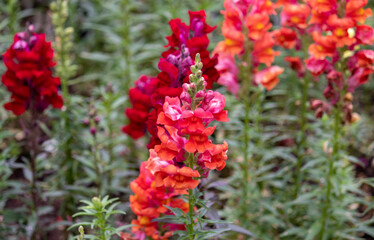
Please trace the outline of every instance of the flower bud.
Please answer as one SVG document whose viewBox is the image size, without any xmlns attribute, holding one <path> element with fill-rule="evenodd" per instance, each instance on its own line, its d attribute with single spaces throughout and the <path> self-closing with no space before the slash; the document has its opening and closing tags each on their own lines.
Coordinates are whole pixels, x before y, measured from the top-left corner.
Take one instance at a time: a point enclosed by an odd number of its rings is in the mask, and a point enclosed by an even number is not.
<svg viewBox="0 0 374 240">
<path fill-rule="evenodd" d="M 91 127 L 90 129 L 90 133 L 93 135 L 95 135 L 97 130 L 96 129 L 95 127 Z"/>
<path fill-rule="evenodd" d="M 98 116 L 97 115 L 94 119 L 96 123 L 99 123 L 100 121 L 100 117 Z"/>
<path fill-rule="evenodd" d="M 87 118 L 86 117 L 83 121 L 84 125 L 89 125 L 89 119 Z"/>
<path fill-rule="evenodd" d="M 353 97 L 352 93 L 349 92 L 345 94 L 344 99 L 345 101 L 352 102 L 353 101 Z"/>
</svg>

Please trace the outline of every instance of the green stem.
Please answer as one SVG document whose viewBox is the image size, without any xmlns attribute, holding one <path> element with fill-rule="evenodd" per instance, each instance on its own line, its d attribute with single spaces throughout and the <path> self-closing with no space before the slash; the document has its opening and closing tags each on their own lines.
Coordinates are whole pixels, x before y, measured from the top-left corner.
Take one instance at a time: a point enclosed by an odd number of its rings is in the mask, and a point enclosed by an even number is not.
<svg viewBox="0 0 374 240">
<path fill-rule="evenodd" d="M 251 165 L 251 160 L 249 156 L 249 143 L 250 141 L 249 132 L 250 116 L 249 118 L 251 102 L 249 97 L 250 93 L 250 89 L 252 84 L 252 61 L 251 56 L 252 48 L 252 44 L 249 39 L 246 38 L 245 45 L 245 52 L 244 50 L 243 61 L 247 64 L 242 66 L 241 71 L 243 87 L 240 97 L 243 102 L 245 107 L 244 112 L 244 121 L 243 148 L 244 146 L 243 153 L 244 154 L 243 159 L 244 161 L 242 165 L 243 180 L 242 185 L 243 193 L 241 201 L 242 201 L 241 208 L 240 216 L 240 220 L 245 227 L 247 221 L 246 210 L 247 202 L 246 204 L 246 199 L 248 199 L 248 186 L 249 176 Z M 245 37 L 248 30 L 245 27 L 244 30 Z"/>
<path fill-rule="evenodd" d="M 123 51 L 123 55 L 125 59 L 125 65 L 124 72 L 125 82 L 124 91 L 127 93 L 131 82 L 131 60 L 130 41 L 131 43 L 130 34 L 130 25 L 129 21 L 130 21 L 129 7 L 130 1 L 128 0 L 123 0 L 122 2 L 123 22 L 123 26 L 122 30 L 123 40 L 122 44 L 124 45 L 122 47 Z"/>
<path fill-rule="evenodd" d="M 194 238 L 194 222 L 193 218 L 194 212 L 195 199 L 193 195 L 193 190 L 191 189 L 189 189 L 188 194 L 188 201 L 189 207 L 188 216 L 188 221 L 187 228 L 188 232 L 189 240 L 193 240 Z M 189 156 L 188 164 L 191 169 L 193 169 L 194 163 L 194 156 L 191 152 Z"/>
<path fill-rule="evenodd" d="M 333 150 L 331 156 L 329 157 L 328 174 L 326 179 L 327 183 L 326 193 L 325 198 L 326 199 L 322 213 L 321 226 L 321 230 L 319 235 L 321 240 L 325 239 L 325 232 L 328 225 L 329 218 L 330 218 L 329 214 L 329 210 L 331 205 L 331 197 L 332 185 L 331 181 L 334 171 L 334 162 L 339 159 L 339 140 L 341 128 L 341 116 L 339 103 L 335 109 L 334 122 L 334 133 L 332 142 L 333 144 Z"/>
<path fill-rule="evenodd" d="M 302 83 L 302 93 L 301 104 L 300 125 L 300 139 L 298 144 L 297 145 L 297 162 L 295 180 L 295 187 L 294 198 L 297 198 L 299 193 L 301 181 L 302 181 L 301 170 L 301 169 L 303 162 L 305 152 L 305 148 L 307 133 L 306 135 L 307 127 L 307 109 L 308 95 L 309 79 L 309 75 L 307 75 Z"/>
<path fill-rule="evenodd" d="M 70 110 L 70 98 L 68 86 L 69 71 L 68 66 L 68 61 L 67 57 L 68 53 L 65 47 L 67 44 L 67 39 L 64 32 L 64 25 L 66 18 L 62 12 L 63 10 L 61 5 L 63 4 L 62 1 L 58 3 L 56 12 L 59 20 L 57 26 L 55 26 L 56 32 L 58 39 L 56 46 L 56 50 L 58 54 L 59 62 L 60 66 L 58 74 L 61 80 L 62 96 L 64 100 L 64 110 L 62 113 L 63 122 L 63 126 L 64 132 L 71 133 L 70 128 L 70 122 L 69 117 L 68 110 Z M 74 174 L 71 145 L 73 140 L 70 134 L 63 145 L 65 157 L 61 167 L 66 167 L 65 180 L 68 185 L 72 185 L 74 182 Z"/>
<path fill-rule="evenodd" d="M 113 175 L 112 165 L 114 160 L 114 154 L 113 147 L 114 149 L 113 140 L 113 132 L 114 134 L 113 123 L 111 118 L 111 114 L 112 108 L 111 108 L 113 101 L 113 93 L 109 93 L 109 98 L 107 104 L 106 102 L 107 108 L 106 106 L 107 112 L 107 120 L 109 136 L 108 150 L 109 154 L 109 163 L 110 169 L 108 175 L 108 185 L 111 186 Z"/>
<path fill-rule="evenodd" d="M 99 218 L 98 216 L 99 223 L 98 225 L 100 233 L 100 240 L 107 240 L 105 234 L 106 229 L 105 216 L 104 218 L 102 210 L 101 208 L 98 212 Z"/>
<path fill-rule="evenodd" d="M 102 186 L 101 181 L 101 180 L 100 161 L 98 155 L 98 146 L 96 134 L 93 134 L 93 150 L 94 164 L 96 176 L 97 191 L 99 196 L 101 195 Z"/>
<path fill-rule="evenodd" d="M 194 211 L 193 212 L 194 204 L 193 190 L 189 189 L 188 195 L 189 209 L 188 215 L 190 224 L 187 225 L 189 234 L 189 239 L 192 240 L 194 239 L 193 231 L 194 223 L 193 217 Z"/>
</svg>

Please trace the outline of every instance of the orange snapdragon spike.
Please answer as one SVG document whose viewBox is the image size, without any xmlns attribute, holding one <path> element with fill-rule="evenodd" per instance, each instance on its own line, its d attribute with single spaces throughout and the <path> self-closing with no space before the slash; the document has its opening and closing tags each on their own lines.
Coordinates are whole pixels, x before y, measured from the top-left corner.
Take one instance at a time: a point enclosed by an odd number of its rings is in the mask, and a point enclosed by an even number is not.
<svg viewBox="0 0 374 240">
<path fill-rule="evenodd" d="M 181 168 L 176 167 L 178 166 L 172 165 L 170 165 L 166 167 L 155 173 L 155 181 L 156 187 L 166 186 L 167 187 L 172 187 L 178 190 L 190 189 L 194 189 L 199 183 L 198 179 L 197 181 L 192 178 L 200 177 L 200 175 L 198 171 L 185 166 Z"/>
<path fill-rule="evenodd" d="M 337 47 L 350 46 L 356 42 L 356 40 L 353 36 L 349 36 L 348 30 L 354 27 L 355 25 L 355 21 L 350 18 L 340 18 L 335 14 L 329 17 L 327 21 L 327 26 L 329 27 L 333 34 L 332 36 L 335 38 L 336 44 Z"/>
<path fill-rule="evenodd" d="M 362 24 L 365 22 L 368 17 L 372 16 L 372 11 L 370 8 L 364 9 L 364 7 L 368 4 L 368 0 L 351 0 L 346 3 L 346 17 L 350 18 Z"/>
<path fill-rule="evenodd" d="M 261 38 L 270 28 L 271 30 L 272 25 L 269 21 L 269 17 L 267 14 L 263 13 L 259 13 L 251 15 L 247 15 L 246 20 L 246 26 L 249 30 L 248 37 L 253 40 L 257 40 Z"/>
<path fill-rule="evenodd" d="M 309 54 L 313 56 L 317 59 L 324 59 L 327 57 L 333 57 L 336 51 L 337 44 L 334 36 L 322 36 L 321 33 L 317 32 L 313 32 L 313 38 L 315 42 L 315 43 L 310 45 L 309 48 Z"/>
</svg>

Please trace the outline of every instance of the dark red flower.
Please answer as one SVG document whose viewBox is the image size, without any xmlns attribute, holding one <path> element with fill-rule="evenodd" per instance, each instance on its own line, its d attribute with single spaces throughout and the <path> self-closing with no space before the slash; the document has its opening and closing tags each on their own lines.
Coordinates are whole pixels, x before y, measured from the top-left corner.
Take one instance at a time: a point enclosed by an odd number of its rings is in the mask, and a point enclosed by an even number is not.
<svg viewBox="0 0 374 240">
<path fill-rule="evenodd" d="M 129 97 L 132 104 L 133 108 L 126 109 L 126 114 L 131 122 L 121 130 L 126 133 L 132 137 L 132 138 L 137 139 L 141 137 L 145 134 L 146 128 L 146 123 L 148 119 L 148 114 L 152 107 L 151 99 L 150 97 L 156 88 L 158 80 L 157 78 L 153 78 L 145 75 L 142 75 L 136 82 L 134 88 L 129 89 Z"/>
</svg>

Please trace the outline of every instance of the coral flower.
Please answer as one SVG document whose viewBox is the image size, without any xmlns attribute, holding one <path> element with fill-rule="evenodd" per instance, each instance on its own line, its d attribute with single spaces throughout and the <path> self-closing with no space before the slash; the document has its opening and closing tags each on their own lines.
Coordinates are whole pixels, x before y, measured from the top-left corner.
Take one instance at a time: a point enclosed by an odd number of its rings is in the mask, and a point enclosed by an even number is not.
<svg viewBox="0 0 374 240">
<path fill-rule="evenodd" d="M 277 46 L 278 45 L 282 46 L 282 47 L 287 49 L 291 49 L 295 47 L 298 41 L 297 33 L 293 30 L 289 28 L 288 28 L 283 27 L 278 30 L 274 31 L 274 35 Z"/>
<path fill-rule="evenodd" d="M 312 10 L 312 16 L 310 20 L 309 24 L 318 24 L 323 25 L 328 17 L 333 14 L 337 14 L 337 0 L 309 0 L 305 1 L 311 6 Z"/>
<path fill-rule="evenodd" d="M 350 70 L 353 71 L 358 68 L 367 68 L 374 69 L 374 65 L 373 67 L 374 61 L 374 51 L 372 50 L 362 50 L 360 51 L 359 51 L 353 56 L 349 59 L 347 64 Z"/>
<path fill-rule="evenodd" d="M 160 141 L 161 139 L 161 143 L 160 145 L 156 145 L 154 149 L 157 153 L 159 157 L 165 160 L 171 160 L 178 155 L 178 153 L 183 150 L 182 149 L 184 145 L 187 141 L 186 139 L 178 135 L 178 130 L 171 126 L 167 126 L 167 125 L 163 127 L 158 127 L 158 134 Z"/>
<path fill-rule="evenodd" d="M 274 51 L 273 48 L 275 41 L 271 33 L 266 33 L 263 38 L 262 38 L 258 40 L 254 43 L 254 49 L 252 53 L 252 54 L 255 64 L 262 63 L 266 64 L 268 66 L 272 65 L 271 64 L 274 60 L 275 56 L 279 56 L 281 52 L 277 51 Z"/>
<path fill-rule="evenodd" d="M 260 84 L 264 86 L 269 92 L 271 90 L 278 84 L 279 80 L 278 75 L 280 75 L 284 70 L 285 69 L 277 66 L 272 66 L 267 68 L 266 68 L 256 73 L 254 77 L 254 81 L 256 84 Z"/>
<path fill-rule="evenodd" d="M 299 2 L 296 0 L 278 0 L 277 2 L 276 0 L 275 7 L 277 8 L 285 6 L 289 4 L 296 4 Z"/>
<path fill-rule="evenodd" d="M 198 153 L 202 153 L 207 150 L 211 149 L 214 146 L 208 138 L 208 136 L 212 135 L 216 127 L 215 126 L 213 127 L 209 127 L 204 130 L 201 132 L 190 133 L 190 136 L 187 143 L 185 145 L 185 149 L 187 152 L 194 153 L 197 151 Z M 186 131 L 181 131 L 184 132 Z"/>
<path fill-rule="evenodd" d="M 337 0 L 307 0 L 306 2 L 314 9 L 319 12 L 329 12 L 333 11 L 337 9 Z"/>
<path fill-rule="evenodd" d="M 253 40 L 257 40 L 261 38 L 272 26 L 272 25 L 269 21 L 269 17 L 267 14 L 263 13 L 258 13 L 251 15 L 247 15 L 246 20 L 246 26 L 249 30 L 248 37 Z"/>
<path fill-rule="evenodd" d="M 368 4 L 368 0 L 351 0 L 346 2 L 346 17 L 350 18 L 362 24 L 366 21 L 366 18 L 371 16 L 372 15 L 372 11 L 370 8 L 364 9 L 364 7 Z"/>
<path fill-rule="evenodd" d="M 271 0 L 257 0 L 251 3 L 252 5 L 252 10 L 251 8 L 250 14 L 261 13 L 265 13 L 269 15 L 274 14 L 276 14 L 274 7 L 275 7 Z M 248 3 L 251 1 L 247 1 L 247 5 L 248 7 L 249 5 Z"/>
<path fill-rule="evenodd" d="M 214 51 L 214 53 L 220 52 L 227 53 L 233 56 L 237 54 L 239 54 L 243 51 L 244 37 L 243 33 L 242 32 L 232 28 L 233 27 L 229 27 L 224 23 L 222 27 L 222 33 L 225 38 L 225 40 L 218 43 Z"/>
<path fill-rule="evenodd" d="M 333 57 L 333 56 L 336 52 L 336 41 L 334 36 L 322 36 L 321 33 L 317 32 L 313 32 L 313 38 L 315 42 L 315 44 L 310 45 L 309 48 L 309 54 L 313 56 L 317 59 L 324 59 L 327 57 Z"/>
<path fill-rule="evenodd" d="M 204 166 L 210 169 L 216 169 L 220 172 L 226 165 L 227 156 L 226 154 L 228 149 L 228 145 L 225 141 L 224 144 L 218 145 L 214 145 L 213 149 L 209 151 L 204 152 L 201 156 L 201 160 L 203 161 Z"/>
<path fill-rule="evenodd" d="M 294 27 L 298 29 L 306 29 L 307 25 L 306 21 L 310 14 L 310 7 L 304 4 L 290 4 L 285 6 L 282 12 L 281 17 L 281 22 L 282 26 Z"/>
<path fill-rule="evenodd" d="M 161 169 L 155 173 L 155 186 L 158 187 L 164 186 L 168 187 L 172 187 L 176 189 L 176 190 L 193 189 L 199 184 L 199 180 L 195 180 L 192 178 L 200 177 L 200 175 L 198 171 L 185 166 L 181 168 L 176 167 L 178 166 L 172 165 L 170 165 L 166 167 Z"/>
<path fill-rule="evenodd" d="M 355 26 L 355 22 L 352 19 L 348 18 L 338 18 L 338 16 L 334 14 L 329 17 L 327 21 L 327 24 L 329 28 L 332 32 L 336 42 L 337 47 L 349 46 L 355 43 L 356 39 L 352 36 L 350 36 L 348 31 Z"/>
</svg>

